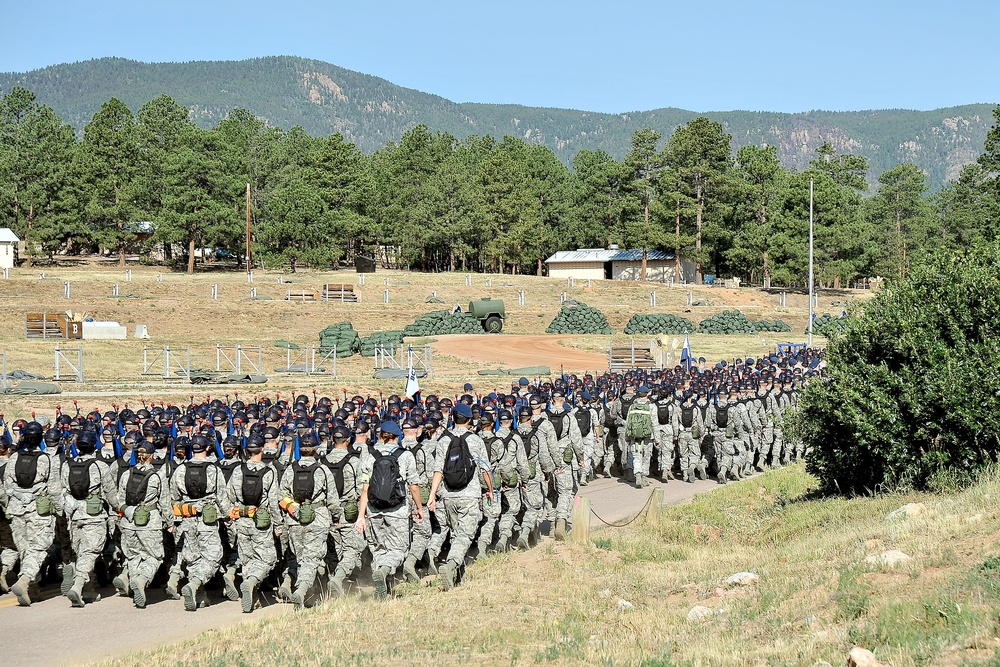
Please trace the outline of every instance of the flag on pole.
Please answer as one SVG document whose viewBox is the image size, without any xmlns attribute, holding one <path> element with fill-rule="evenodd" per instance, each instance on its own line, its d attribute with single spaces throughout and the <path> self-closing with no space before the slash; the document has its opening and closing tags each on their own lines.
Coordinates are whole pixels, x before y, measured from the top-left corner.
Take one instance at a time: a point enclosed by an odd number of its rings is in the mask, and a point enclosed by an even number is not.
<svg viewBox="0 0 1000 667">
<path fill-rule="evenodd" d="M 420 390 L 415 369 L 412 364 L 412 359 L 411 359 L 408 370 L 407 382 L 405 389 L 405 398 L 413 398 Z"/>
<path fill-rule="evenodd" d="M 689 338 L 687 334 L 685 334 L 685 338 L 684 345 L 681 351 L 680 360 L 682 364 L 688 369 L 690 369 L 693 359 L 690 348 Z"/>
</svg>

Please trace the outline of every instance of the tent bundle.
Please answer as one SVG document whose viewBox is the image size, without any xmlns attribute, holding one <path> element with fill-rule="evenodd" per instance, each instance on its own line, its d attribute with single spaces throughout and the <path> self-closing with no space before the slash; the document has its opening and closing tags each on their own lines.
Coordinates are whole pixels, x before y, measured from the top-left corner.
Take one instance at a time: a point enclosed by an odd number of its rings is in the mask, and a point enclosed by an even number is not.
<svg viewBox="0 0 1000 667">
<path fill-rule="evenodd" d="M 741 312 L 737 310 L 726 310 L 704 320 L 699 324 L 698 333 L 717 334 L 751 334 L 763 331 L 776 332 L 790 332 L 791 328 L 779 318 L 773 321 L 751 321 Z"/>
<path fill-rule="evenodd" d="M 369 357 L 374 357 L 377 348 L 381 347 L 391 354 L 395 354 L 398 348 L 402 344 L 403 338 L 403 331 L 390 331 L 374 332 L 369 336 L 360 340 L 360 352 L 362 356 Z"/>
<path fill-rule="evenodd" d="M 671 314 L 637 314 L 632 316 L 624 330 L 624 334 L 642 334 L 646 335 L 665 334 L 676 334 L 693 333 L 696 329 L 695 325 L 686 318 Z"/>
<path fill-rule="evenodd" d="M 848 329 L 847 319 L 843 317 L 836 317 L 827 312 L 813 319 L 813 333 L 824 336 L 828 338 L 843 332 Z M 808 334 L 808 329 L 804 332 Z"/>
<path fill-rule="evenodd" d="M 361 349 L 361 340 L 358 334 L 354 329 L 351 322 L 347 321 L 329 326 L 320 332 L 320 351 L 325 354 L 335 349 L 337 358 L 349 357 Z"/>
<path fill-rule="evenodd" d="M 580 302 L 570 305 L 563 305 L 560 311 L 546 330 L 546 333 L 567 334 L 613 334 L 614 330 L 610 326 L 605 315 L 599 310 Z"/>
<path fill-rule="evenodd" d="M 405 337 L 456 334 L 483 334 L 484 331 L 479 321 L 475 318 L 463 313 L 452 313 L 446 310 L 432 312 L 419 317 L 411 324 L 406 326 L 402 332 Z"/>
</svg>

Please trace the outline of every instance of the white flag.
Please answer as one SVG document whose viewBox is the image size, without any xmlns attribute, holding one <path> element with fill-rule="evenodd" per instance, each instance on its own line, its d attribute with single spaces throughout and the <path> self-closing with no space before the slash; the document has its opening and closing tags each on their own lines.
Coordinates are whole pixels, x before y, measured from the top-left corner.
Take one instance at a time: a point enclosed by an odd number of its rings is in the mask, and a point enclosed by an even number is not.
<svg viewBox="0 0 1000 667">
<path fill-rule="evenodd" d="M 419 384 L 417 378 L 416 372 L 411 362 L 408 370 L 408 374 L 404 398 L 413 398 L 415 394 L 420 391 Z"/>
</svg>

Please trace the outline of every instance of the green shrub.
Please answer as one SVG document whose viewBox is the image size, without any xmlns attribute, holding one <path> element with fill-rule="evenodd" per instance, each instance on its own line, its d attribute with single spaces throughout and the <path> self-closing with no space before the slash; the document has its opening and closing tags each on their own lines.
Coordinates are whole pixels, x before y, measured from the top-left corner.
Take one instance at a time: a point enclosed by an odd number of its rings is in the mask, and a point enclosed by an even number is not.
<svg viewBox="0 0 1000 667">
<path fill-rule="evenodd" d="M 957 254 L 940 253 L 913 267 L 908 279 L 893 282 L 865 304 L 858 317 L 849 318 L 848 327 L 828 346 L 826 378 L 808 385 L 789 427 L 813 449 L 807 466 L 828 492 L 865 493 L 888 487 L 925 489 L 944 473 L 967 473 L 950 477 L 969 480 L 996 456 L 1000 435 L 1000 302 L 1000 244 L 982 243 Z"/>
</svg>

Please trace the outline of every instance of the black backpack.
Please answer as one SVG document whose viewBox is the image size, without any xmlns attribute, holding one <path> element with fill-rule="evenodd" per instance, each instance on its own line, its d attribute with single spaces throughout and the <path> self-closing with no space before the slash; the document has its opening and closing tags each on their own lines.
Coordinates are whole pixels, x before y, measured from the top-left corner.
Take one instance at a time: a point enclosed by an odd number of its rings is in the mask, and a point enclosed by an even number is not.
<svg viewBox="0 0 1000 667">
<path fill-rule="evenodd" d="M 260 506 L 263 500 L 264 482 L 265 477 L 271 470 L 267 465 L 255 468 L 250 468 L 245 462 L 241 468 L 243 477 L 242 478 L 241 491 L 244 505 L 251 506 Z"/>
<path fill-rule="evenodd" d="M 632 405 L 636 399 L 635 395 L 629 394 L 621 396 L 621 413 L 623 418 L 627 418 L 627 417 Z"/>
<path fill-rule="evenodd" d="M 681 423 L 684 428 L 691 428 L 694 422 L 694 412 L 695 406 L 685 405 L 681 407 Z"/>
<path fill-rule="evenodd" d="M 591 429 L 592 415 L 589 408 L 581 408 L 576 411 L 576 417 L 582 437 L 585 437 L 589 434 Z"/>
<path fill-rule="evenodd" d="M 326 462 L 325 464 L 333 474 L 338 496 L 343 497 L 345 480 L 344 473 L 344 469 L 350 462 L 354 455 L 348 454 L 335 463 Z"/>
<path fill-rule="evenodd" d="M 45 455 L 42 451 L 19 451 L 15 466 L 15 480 L 18 486 L 22 489 L 29 489 L 34 485 L 37 474 L 38 461 L 41 456 Z"/>
<path fill-rule="evenodd" d="M 292 486 L 292 493 L 294 500 L 300 504 L 307 500 L 312 500 L 315 489 L 315 472 L 319 466 L 317 462 L 311 465 L 303 465 L 297 461 L 292 464 L 293 473 Z"/>
<path fill-rule="evenodd" d="M 451 434 L 451 442 L 448 446 L 442 470 L 444 481 L 448 488 L 452 490 L 465 489 L 475 477 L 477 465 L 472 456 L 467 443 L 468 438 L 471 434 L 467 432 L 458 438 Z"/>
<path fill-rule="evenodd" d="M 567 429 L 565 419 L 567 412 L 556 413 L 551 411 L 547 411 L 550 422 L 552 423 L 556 433 L 557 440 L 562 440 L 564 429 Z"/>
<path fill-rule="evenodd" d="M 716 407 L 716 423 L 719 428 L 724 429 L 728 426 L 729 418 L 729 408 L 728 406 L 724 408 Z"/>
<path fill-rule="evenodd" d="M 400 473 L 399 458 L 406 450 L 402 447 L 396 447 L 390 454 L 384 454 L 375 449 L 370 450 L 374 460 L 368 491 L 369 503 L 377 510 L 387 510 L 398 507 L 406 501 L 405 484 Z"/>
<path fill-rule="evenodd" d="M 155 469 L 141 470 L 131 469 L 130 475 L 126 484 L 125 495 L 125 504 L 129 506 L 136 506 L 144 501 L 148 488 L 149 479 L 156 473 Z"/>
<path fill-rule="evenodd" d="M 664 401 L 657 404 L 657 416 L 660 423 L 663 424 L 669 422 L 669 402 Z"/>
<path fill-rule="evenodd" d="M 207 478 L 208 463 L 194 463 L 189 461 L 185 466 L 185 487 L 188 497 L 193 500 L 201 499 L 206 496 L 208 487 Z"/>
<path fill-rule="evenodd" d="M 70 494 L 77 500 L 85 500 L 90 493 L 91 478 L 90 477 L 90 466 L 96 462 L 96 459 L 82 460 L 71 460 L 68 462 L 69 470 L 68 480 Z"/>
</svg>

